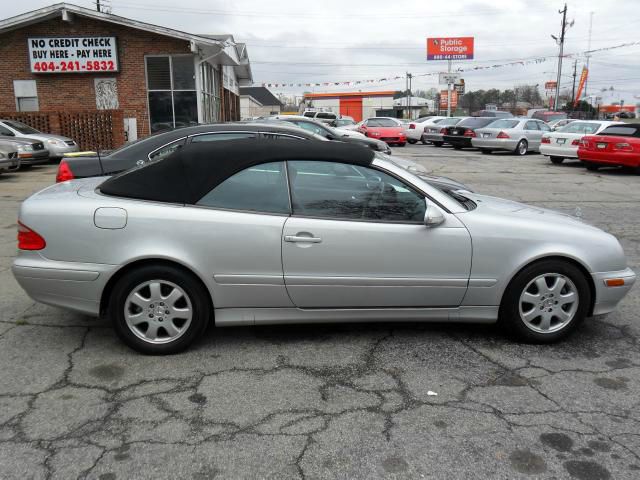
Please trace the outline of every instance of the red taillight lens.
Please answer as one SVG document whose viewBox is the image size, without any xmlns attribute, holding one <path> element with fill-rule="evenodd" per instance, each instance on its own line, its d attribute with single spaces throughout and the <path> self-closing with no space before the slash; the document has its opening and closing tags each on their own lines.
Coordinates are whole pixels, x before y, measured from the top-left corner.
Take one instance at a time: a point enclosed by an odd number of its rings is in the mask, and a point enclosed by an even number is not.
<svg viewBox="0 0 640 480">
<path fill-rule="evenodd" d="M 31 229 L 20 222 L 18 222 L 18 233 L 17 237 L 18 243 L 18 248 L 22 250 L 41 250 L 46 247 L 46 243 L 43 237 L 36 232 Z"/>
<path fill-rule="evenodd" d="M 440 134 L 447 134 L 447 130 L 446 128 L 442 128 L 440 131 Z"/>
<path fill-rule="evenodd" d="M 503 139 L 507 139 L 511 137 L 506 133 L 504 131 L 500 131 L 496 138 Z"/>
<path fill-rule="evenodd" d="M 476 135 L 474 131 L 470 129 L 466 129 L 463 135 L 466 137 L 476 137 Z"/>
<path fill-rule="evenodd" d="M 56 181 L 57 183 L 66 181 L 74 179 L 75 177 L 71 169 L 66 161 L 62 160 L 59 165 L 56 177 Z"/>
<path fill-rule="evenodd" d="M 632 145 L 628 143 L 624 142 L 620 143 L 618 143 L 614 144 L 614 149 L 620 151 L 626 151 L 628 152 L 633 151 Z"/>
<path fill-rule="evenodd" d="M 550 144 L 551 142 L 550 138 L 548 137 L 542 137 L 541 142 L 543 144 Z"/>
<path fill-rule="evenodd" d="M 572 146 L 579 146 L 580 144 L 580 140 L 576 139 L 574 139 L 571 143 Z"/>
<path fill-rule="evenodd" d="M 415 124 L 411 123 L 409 126 L 409 129 L 414 129 L 416 128 Z"/>
</svg>

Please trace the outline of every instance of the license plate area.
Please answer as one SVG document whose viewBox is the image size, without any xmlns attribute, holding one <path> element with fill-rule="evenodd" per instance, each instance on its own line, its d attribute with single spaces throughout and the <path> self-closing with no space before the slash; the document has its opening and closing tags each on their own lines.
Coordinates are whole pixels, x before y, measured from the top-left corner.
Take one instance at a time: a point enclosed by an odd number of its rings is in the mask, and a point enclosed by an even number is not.
<svg viewBox="0 0 640 480">
<path fill-rule="evenodd" d="M 566 140 L 565 138 L 558 138 L 556 142 L 556 143 L 561 145 L 564 144 L 565 144 Z"/>
<path fill-rule="evenodd" d="M 489 133 L 483 133 L 482 137 L 485 138 L 490 138 L 491 136 L 491 134 Z"/>
<path fill-rule="evenodd" d="M 607 145 L 607 143 L 602 143 L 598 142 L 600 143 L 596 143 L 596 147 L 599 149 L 606 149 Z"/>
</svg>

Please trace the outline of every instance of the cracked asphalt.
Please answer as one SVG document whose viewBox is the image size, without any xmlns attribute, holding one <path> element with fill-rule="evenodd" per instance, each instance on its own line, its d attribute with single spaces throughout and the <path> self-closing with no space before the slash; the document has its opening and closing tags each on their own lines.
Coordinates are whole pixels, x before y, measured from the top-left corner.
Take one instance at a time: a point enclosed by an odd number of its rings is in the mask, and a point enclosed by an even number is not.
<svg viewBox="0 0 640 480">
<path fill-rule="evenodd" d="M 15 226 L 18 204 L 29 194 L 53 181 L 55 165 L 0 176 L 0 477 L 4 479 L 259 479 L 507 479 L 534 478 L 595 480 L 640 478 L 640 295 L 636 287 L 611 316 L 589 319 L 571 339 L 552 346 L 517 345 L 492 326 L 384 323 L 371 325 L 303 326 L 213 329 L 187 353 L 169 357 L 144 357 L 122 346 L 108 323 L 34 303 L 16 284 L 9 268 L 15 253 Z M 631 267 L 638 271 L 640 260 L 640 175 L 615 171 L 588 172 L 576 164 L 552 165 L 542 156 L 485 155 L 417 145 L 395 149 L 398 153 L 416 159 L 437 174 L 454 177 L 478 191 L 573 213 L 579 206 L 584 219 L 616 235 L 623 243 Z"/>
</svg>

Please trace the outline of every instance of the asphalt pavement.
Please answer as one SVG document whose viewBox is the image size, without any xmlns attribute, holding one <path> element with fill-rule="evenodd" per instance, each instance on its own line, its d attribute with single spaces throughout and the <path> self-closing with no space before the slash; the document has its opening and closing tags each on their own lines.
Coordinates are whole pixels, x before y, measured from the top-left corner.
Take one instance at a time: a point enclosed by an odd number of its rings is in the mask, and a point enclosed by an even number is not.
<svg viewBox="0 0 640 480">
<path fill-rule="evenodd" d="M 54 181 L 55 165 L 0 176 L 0 478 L 5 479 L 280 479 L 532 479 L 640 479 L 640 294 L 637 286 L 611 316 L 587 320 L 573 337 L 552 347 L 516 344 L 493 326 L 387 323 L 370 325 L 298 326 L 213 329 L 186 353 L 168 357 L 146 357 L 129 350 L 116 337 L 109 323 L 32 302 L 14 281 L 9 267 L 15 254 L 16 217 L 20 201 L 34 191 Z M 576 214 L 620 238 L 633 269 L 640 270 L 640 175 L 617 171 L 588 172 L 574 162 L 556 166 L 534 153 L 523 158 L 505 154 L 491 155 L 418 145 L 393 149 L 396 153 L 415 159 L 436 174 L 461 180 L 477 191 Z"/>
</svg>

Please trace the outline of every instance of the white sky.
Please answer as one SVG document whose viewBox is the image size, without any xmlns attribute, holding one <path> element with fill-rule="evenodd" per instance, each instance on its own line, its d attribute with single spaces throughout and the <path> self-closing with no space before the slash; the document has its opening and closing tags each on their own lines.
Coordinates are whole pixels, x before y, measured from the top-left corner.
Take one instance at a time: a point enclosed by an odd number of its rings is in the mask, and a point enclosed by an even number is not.
<svg viewBox="0 0 640 480">
<path fill-rule="evenodd" d="M 407 71 L 414 74 L 413 90 L 437 87 L 436 77 L 418 75 L 446 69 L 446 62 L 426 62 L 425 41 L 428 36 L 475 36 L 475 59 L 453 64 L 465 68 L 503 63 L 522 59 L 557 55 L 557 47 L 550 34 L 558 35 L 561 17 L 558 13 L 564 2 L 559 0 L 459 0 L 453 1 L 409 0 L 272 0 L 268 1 L 244 0 L 111 0 L 112 12 L 116 14 L 193 33 L 232 33 L 236 40 L 247 42 L 255 81 L 259 83 L 314 83 L 386 78 L 403 75 Z M 587 51 L 590 12 L 594 11 L 592 49 L 606 47 L 640 40 L 640 0 L 569 0 L 567 18 L 576 24 L 568 30 L 565 47 L 566 53 Z M 628 103 L 640 101 L 640 45 L 593 54 L 591 61 L 590 90 L 613 86 L 616 90 L 612 97 L 620 96 Z M 463 73 L 468 89 L 510 88 L 518 84 L 540 84 L 556 78 L 557 57 L 536 65 L 514 66 Z M 273 91 L 298 94 L 305 90 L 324 91 L 404 89 L 404 80 L 349 87 L 278 88 Z M 19 2 L 3 2 L 2 17 L 8 17 L 53 3 L 41 0 L 23 0 Z M 573 58 L 567 58 L 563 68 L 563 85 L 571 87 Z M 75 0 L 78 5 L 90 7 L 93 0 Z M 578 75 L 585 58 L 581 55 L 578 59 Z"/>
</svg>

